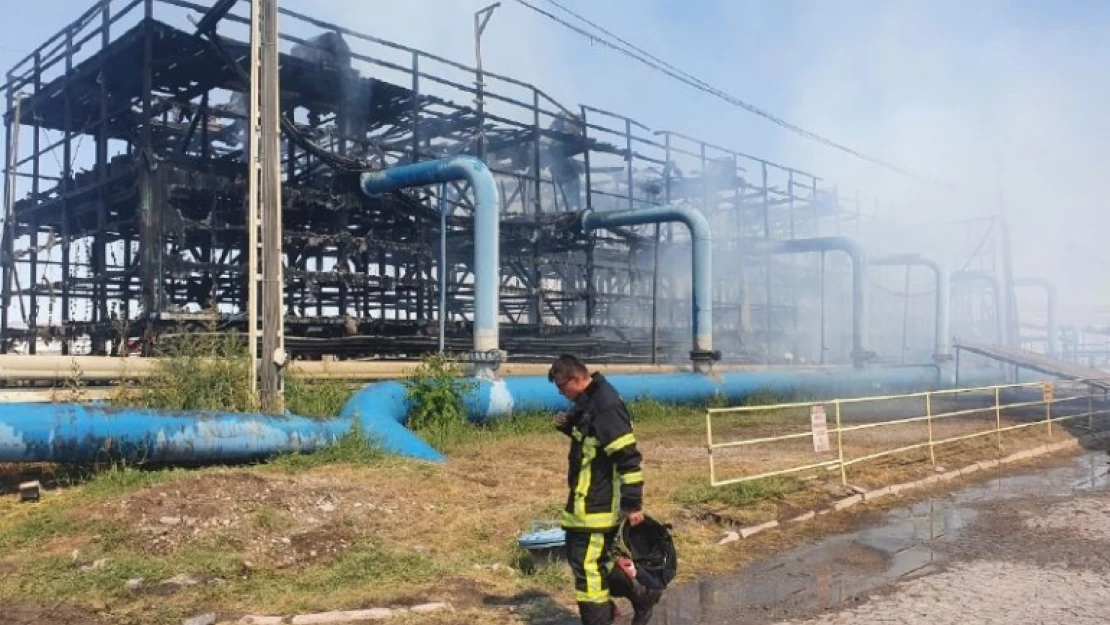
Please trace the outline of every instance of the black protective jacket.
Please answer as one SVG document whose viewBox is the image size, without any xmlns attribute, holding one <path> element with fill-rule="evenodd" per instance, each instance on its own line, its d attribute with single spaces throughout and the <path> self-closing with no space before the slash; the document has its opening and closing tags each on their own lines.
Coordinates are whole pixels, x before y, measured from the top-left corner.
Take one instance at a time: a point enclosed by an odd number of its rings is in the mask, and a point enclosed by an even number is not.
<svg viewBox="0 0 1110 625">
<path fill-rule="evenodd" d="M 571 438 L 568 472 L 569 494 L 562 522 L 563 528 L 577 530 L 608 531 L 619 526 L 620 511 L 639 511 L 642 505 L 643 475 L 641 468 L 641 455 L 637 448 L 629 412 L 620 396 L 601 374 L 594 373 L 591 382 L 570 411 L 566 424 L 561 430 Z"/>
</svg>

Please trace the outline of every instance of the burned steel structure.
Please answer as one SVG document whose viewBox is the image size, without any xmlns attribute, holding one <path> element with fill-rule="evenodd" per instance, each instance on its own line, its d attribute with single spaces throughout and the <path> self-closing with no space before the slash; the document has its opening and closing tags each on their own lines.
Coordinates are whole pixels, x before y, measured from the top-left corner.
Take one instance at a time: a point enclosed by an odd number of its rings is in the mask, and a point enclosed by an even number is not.
<svg viewBox="0 0 1110 625">
<path fill-rule="evenodd" d="M 497 177 L 501 199 L 501 345 L 514 360 L 546 356 L 570 348 L 595 360 L 685 362 L 690 333 L 689 234 L 669 225 L 582 231 L 579 213 L 678 203 L 704 212 L 714 232 L 714 345 L 731 361 L 777 362 L 783 353 L 810 353 L 811 362 L 847 361 L 851 344 L 826 337 L 826 326 L 848 327 L 849 315 L 826 306 L 826 291 L 847 299 L 848 271 L 826 271 L 825 254 L 785 258 L 749 254 L 748 241 L 854 233 L 860 210 L 811 174 L 673 132 L 654 130 L 622 115 L 587 106 L 564 106 L 533 85 L 370 36 L 282 8 L 281 108 L 286 120 L 283 171 L 286 349 L 297 357 L 411 357 L 439 348 L 441 318 L 444 347 L 461 352 L 469 346 L 474 305 L 472 205 L 468 189 L 457 184 L 372 198 L 359 193 L 357 171 L 336 166 L 317 149 L 373 169 L 470 153 L 484 160 Z M 153 348 L 183 324 L 243 329 L 246 318 L 246 86 L 235 63 L 247 67 L 247 30 L 243 9 L 225 1 L 216 45 L 196 32 L 212 8 L 183 0 L 101 0 L 7 72 L 6 216 L 3 239 L 2 345 L 57 341 L 68 354 L 80 339 L 93 354 Z M 820 329 L 798 338 L 819 316 Z"/>
</svg>

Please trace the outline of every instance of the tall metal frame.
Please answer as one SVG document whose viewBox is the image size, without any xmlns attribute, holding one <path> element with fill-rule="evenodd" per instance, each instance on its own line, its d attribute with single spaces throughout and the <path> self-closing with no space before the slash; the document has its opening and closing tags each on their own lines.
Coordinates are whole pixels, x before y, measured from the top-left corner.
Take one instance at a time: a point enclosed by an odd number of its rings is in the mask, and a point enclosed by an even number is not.
<svg viewBox="0 0 1110 625">
<path fill-rule="evenodd" d="M 849 349 L 826 336 L 827 297 L 847 293 L 845 272 L 818 259 L 771 259 L 745 254 L 749 239 L 803 237 L 859 231 L 860 205 L 806 172 L 674 132 L 659 132 L 618 113 L 561 104 L 533 85 L 324 22 L 282 7 L 282 109 L 302 133 L 324 148 L 380 167 L 482 150 L 501 187 L 503 221 L 501 310 L 504 346 L 515 359 L 545 358 L 560 348 L 611 361 L 685 361 L 689 323 L 686 234 L 666 226 L 584 234 L 574 229 L 576 211 L 686 202 L 710 216 L 716 237 L 716 343 L 729 361 L 778 362 L 804 351 L 814 360 L 845 361 Z M 3 346 L 44 336 L 61 342 L 62 350 L 153 352 L 182 325 L 248 329 L 251 237 L 244 152 L 249 127 L 245 85 L 193 31 L 182 10 L 205 14 L 211 8 L 186 0 L 101 0 L 8 72 L 8 159 L 14 159 L 15 200 L 6 232 L 4 302 L 27 302 L 26 324 L 3 317 Z M 375 199 L 363 197 L 349 178 L 284 136 L 282 172 L 285 348 L 299 357 L 412 357 L 438 348 L 442 320 L 444 350 L 467 345 L 473 302 L 471 211 L 466 188 L 455 185 Z M 249 20 L 231 3 L 217 25 L 227 50 L 245 66 L 250 63 Z M 18 119 L 31 144 L 29 154 L 13 157 L 14 93 L 27 92 Z M 91 158 L 80 151 L 87 136 L 96 144 Z M 29 276 L 29 285 L 6 286 L 15 276 Z M 446 280 L 445 298 L 437 294 L 440 272 Z M 37 313 L 44 303 L 49 311 L 44 323 Z"/>
</svg>

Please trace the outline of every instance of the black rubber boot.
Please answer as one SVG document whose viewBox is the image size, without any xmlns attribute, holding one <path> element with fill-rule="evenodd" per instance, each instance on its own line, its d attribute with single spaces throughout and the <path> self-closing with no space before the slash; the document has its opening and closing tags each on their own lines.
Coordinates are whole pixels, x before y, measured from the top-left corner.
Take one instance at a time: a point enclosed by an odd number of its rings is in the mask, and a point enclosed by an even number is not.
<svg viewBox="0 0 1110 625">
<path fill-rule="evenodd" d="M 602 603 L 591 603 L 579 602 L 578 604 L 581 621 L 583 625 L 611 625 L 614 623 L 615 605 L 612 601 Z"/>
<path fill-rule="evenodd" d="M 650 590 L 633 580 L 633 582 L 638 588 L 634 596 L 629 598 L 635 611 L 630 625 L 647 625 L 651 619 L 654 607 L 658 602 L 662 595 L 662 591 L 656 590 Z"/>
<path fill-rule="evenodd" d="M 629 577 L 619 566 L 615 566 L 609 576 L 610 593 L 614 596 L 628 598 L 634 610 L 632 625 L 646 625 L 651 619 L 654 606 L 660 599 L 663 592 L 649 589 L 638 581 Z"/>
</svg>

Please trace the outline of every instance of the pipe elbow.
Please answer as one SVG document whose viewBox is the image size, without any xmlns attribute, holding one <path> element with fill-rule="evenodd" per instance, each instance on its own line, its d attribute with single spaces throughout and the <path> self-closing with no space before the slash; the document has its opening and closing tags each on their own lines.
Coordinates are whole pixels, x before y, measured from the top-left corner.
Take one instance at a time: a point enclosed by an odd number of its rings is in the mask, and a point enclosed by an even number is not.
<svg viewBox="0 0 1110 625">
<path fill-rule="evenodd" d="M 712 239 L 711 231 L 708 219 L 703 213 L 690 207 L 681 206 L 677 207 L 680 220 L 688 227 L 692 241 L 711 243 Z"/>
<path fill-rule="evenodd" d="M 360 432 L 370 441 L 386 452 L 409 457 L 440 462 L 444 460 L 443 455 L 405 426 L 410 407 L 406 388 L 401 382 L 388 381 L 369 385 L 354 394 L 346 403 L 340 413 L 339 419 L 357 424 Z"/>
<path fill-rule="evenodd" d="M 862 244 L 857 240 L 851 237 L 841 236 L 831 236 L 829 237 L 822 237 L 814 240 L 823 240 L 827 241 L 830 248 L 839 250 L 849 255 L 858 263 L 862 266 L 866 264 L 867 260 L 867 254 Z"/>
<path fill-rule="evenodd" d="M 689 207 L 665 205 L 667 206 L 652 206 L 636 209 L 599 212 L 589 208 L 581 212 L 579 218 L 579 227 L 584 231 L 588 231 L 606 228 L 677 222 L 686 226 L 693 241 L 709 243 L 712 239 L 709 221 L 701 212 Z"/>
<path fill-rule="evenodd" d="M 366 196 L 373 197 L 397 190 L 465 179 L 470 182 L 478 199 L 477 204 L 498 208 L 499 198 L 496 183 L 492 172 L 482 160 L 468 155 L 461 155 L 445 159 L 426 161 L 375 171 L 361 173 L 359 181 L 361 190 Z"/>
</svg>

